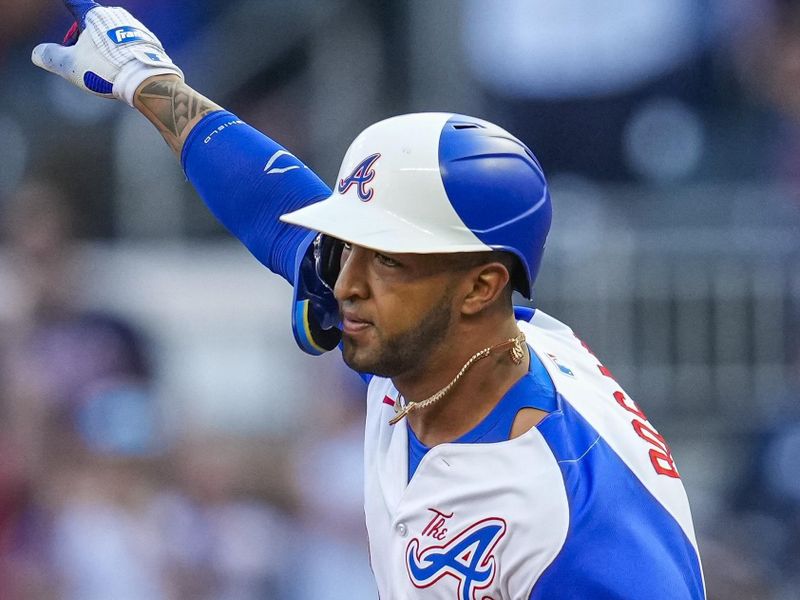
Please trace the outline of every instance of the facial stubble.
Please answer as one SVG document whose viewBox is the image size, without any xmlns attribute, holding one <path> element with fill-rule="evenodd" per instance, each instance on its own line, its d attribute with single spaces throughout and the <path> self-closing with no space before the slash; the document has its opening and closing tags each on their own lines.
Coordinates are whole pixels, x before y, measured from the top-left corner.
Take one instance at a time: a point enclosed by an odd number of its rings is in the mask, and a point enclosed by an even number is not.
<svg viewBox="0 0 800 600">
<path fill-rule="evenodd" d="M 343 339 L 344 343 L 343 357 L 346 364 L 351 368 L 359 372 L 390 378 L 412 371 L 425 362 L 447 337 L 452 321 L 452 290 L 448 288 L 442 297 L 417 324 L 405 331 L 386 338 L 376 327 L 375 333 L 378 339 L 375 352 L 370 356 L 363 358 L 356 358 L 357 350 L 357 343 L 346 335 Z"/>
</svg>

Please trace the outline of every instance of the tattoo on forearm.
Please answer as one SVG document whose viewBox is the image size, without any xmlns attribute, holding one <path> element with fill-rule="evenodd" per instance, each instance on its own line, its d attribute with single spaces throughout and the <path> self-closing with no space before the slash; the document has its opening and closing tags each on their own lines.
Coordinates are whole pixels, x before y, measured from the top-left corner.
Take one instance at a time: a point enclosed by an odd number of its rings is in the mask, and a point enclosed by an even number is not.
<svg viewBox="0 0 800 600">
<path fill-rule="evenodd" d="M 159 130 L 166 141 L 176 152 L 180 152 L 184 141 L 190 130 L 202 117 L 211 112 L 219 109 L 219 107 L 195 91 L 179 79 L 157 79 L 146 83 L 138 91 L 136 97 L 136 106 Z"/>
</svg>

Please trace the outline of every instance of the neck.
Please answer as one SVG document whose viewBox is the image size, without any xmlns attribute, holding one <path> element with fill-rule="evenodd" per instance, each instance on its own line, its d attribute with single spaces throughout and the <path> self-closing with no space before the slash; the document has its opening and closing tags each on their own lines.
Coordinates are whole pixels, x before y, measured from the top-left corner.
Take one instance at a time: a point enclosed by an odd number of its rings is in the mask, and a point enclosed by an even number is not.
<svg viewBox="0 0 800 600">
<path fill-rule="evenodd" d="M 526 348 L 524 359 L 516 365 L 506 348 L 476 362 L 464 374 L 451 390 L 432 405 L 410 412 L 407 417 L 409 425 L 423 444 L 430 446 L 453 441 L 473 428 L 493 409 L 510 387 L 528 371 L 529 361 Z M 489 328 L 473 328 L 464 327 L 450 335 L 447 342 L 415 371 L 393 378 L 393 383 L 407 402 L 419 402 L 431 396 L 449 384 L 472 356 L 477 352 L 516 337 L 520 333 L 512 316 Z"/>
</svg>

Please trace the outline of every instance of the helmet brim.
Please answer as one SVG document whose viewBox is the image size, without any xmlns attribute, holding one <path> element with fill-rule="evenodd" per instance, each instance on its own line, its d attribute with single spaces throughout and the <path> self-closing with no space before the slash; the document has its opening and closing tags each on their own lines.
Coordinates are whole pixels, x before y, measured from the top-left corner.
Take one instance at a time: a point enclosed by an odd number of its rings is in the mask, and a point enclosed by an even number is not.
<svg viewBox="0 0 800 600">
<path fill-rule="evenodd" d="M 383 252 L 424 254 L 490 251 L 493 249 L 477 240 L 468 242 L 465 238 L 474 237 L 466 227 L 420 227 L 378 206 L 346 199 L 335 192 L 326 199 L 281 216 L 280 221 L 332 236 L 343 241 Z"/>
</svg>

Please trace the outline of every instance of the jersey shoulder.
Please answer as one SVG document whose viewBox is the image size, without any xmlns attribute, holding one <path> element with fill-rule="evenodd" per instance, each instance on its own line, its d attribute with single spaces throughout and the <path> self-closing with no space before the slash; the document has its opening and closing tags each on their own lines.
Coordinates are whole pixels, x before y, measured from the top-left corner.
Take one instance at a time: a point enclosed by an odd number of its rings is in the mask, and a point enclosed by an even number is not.
<svg viewBox="0 0 800 600">
<path fill-rule="evenodd" d="M 649 589 L 651 598 L 704 598 L 704 587 L 694 530 L 687 498 L 670 448 L 643 411 L 623 389 L 608 370 L 568 326 L 537 309 L 530 319 L 518 322 L 530 347 L 541 359 L 552 379 L 557 393 L 558 408 L 537 426 L 561 467 L 570 505 L 570 529 L 562 551 L 534 588 L 533 598 L 551 598 L 564 584 L 576 588 L 576 597 L 612 597 L 631 589 Z M 603 569 L 585 569 L 584 565 L 606 565 Z M 582 578 L 574 578 L 575 571 L 583 571 Z"/>
</svg>

